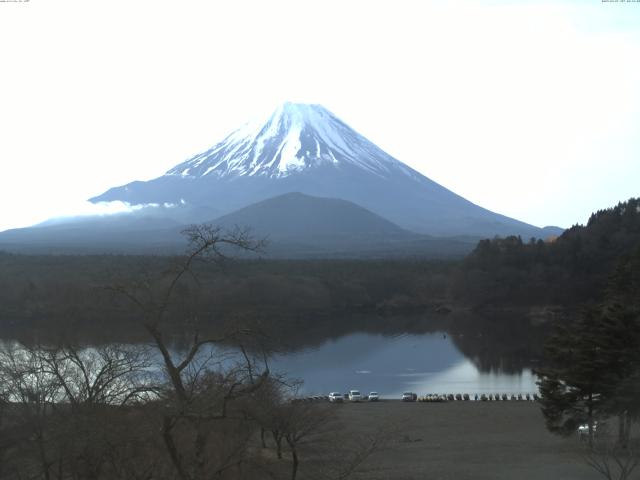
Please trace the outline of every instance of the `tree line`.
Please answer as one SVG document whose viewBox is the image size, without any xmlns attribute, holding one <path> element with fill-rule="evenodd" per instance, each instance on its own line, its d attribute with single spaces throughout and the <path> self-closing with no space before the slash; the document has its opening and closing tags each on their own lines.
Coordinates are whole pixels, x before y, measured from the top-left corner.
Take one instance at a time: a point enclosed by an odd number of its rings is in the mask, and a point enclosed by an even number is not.
<svg viewBox="0 0 640 480">
<path fill-rule="evenodd" d="M 569 307 L 576 307 L 592 300 L 602 301 L 610 277 L 620 259 L 631 254 L 640 243 L 640 199 L 633 198 L 616 206 L 593 213 L 586 225 L 574 225 L 557 238 L 524 240 L 519 237 L 494 238 L 480 241 L 475 249 L 461 264 L 452 281 L 452 293 L 454 298 L 472 305 L 561 305 Z"/>
</svg>

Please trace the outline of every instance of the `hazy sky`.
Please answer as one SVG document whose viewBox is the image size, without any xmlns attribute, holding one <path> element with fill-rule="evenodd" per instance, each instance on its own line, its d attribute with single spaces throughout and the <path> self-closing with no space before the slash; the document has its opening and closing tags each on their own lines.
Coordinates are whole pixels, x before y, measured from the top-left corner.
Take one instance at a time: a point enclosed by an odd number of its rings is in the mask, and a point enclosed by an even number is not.
<svg viewBox="0 0 640 480">
<path fill-rule="evenodd" d="M 157 177 L 174 165 L 218 142 L 229 131 L 285 100 L 320 103 L 393 156 L 455 192 L 484 207 L 538 225 L 583 223 L 591 212 L 640 194 L 640 4 L 594 0 L 534 2 L 480 1 L 218 1 L 98 1 L 32 0 L 22 3 L 0 2 L 0 229 L 31 224 L 53 216 L 88 210 L 84 200 L 118 184 Z"/>
</svg>

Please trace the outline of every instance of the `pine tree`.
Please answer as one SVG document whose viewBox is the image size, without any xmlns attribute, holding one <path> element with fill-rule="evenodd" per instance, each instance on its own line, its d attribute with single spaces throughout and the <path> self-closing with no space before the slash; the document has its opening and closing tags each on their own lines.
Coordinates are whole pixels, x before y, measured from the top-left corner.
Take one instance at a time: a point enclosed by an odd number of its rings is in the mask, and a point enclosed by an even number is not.
<svg viewBox="0 0 640 480">
<path fill-rule="evenodd" d="M 547 427 L 551 432 L 563 435 L 569 435 L 575 432 L 578 426 L 586 423 L 589 428 L 589 441 L 592 442 L 596 420 L 608 414 L 606 401 L 615 389 L 616 383 L 611 376 L 611 359 L 604 347 L 601 335 L 599 310 L 590 308 L 579 318 L 567 326 L 561 326 L 555 334 L 549 338 L 545 347 L 546 360 L 550 366 L 536 372 L 539 377 L 538 385 L 540 389 L 542 409 Z"/>
<path fill-rule="evenodd" d="M 586 310 L 581 317 L 569 325 L 560 328 L 547 342 L 545 351 L 549 367 L 538 371 L 541 395 L 542 411 L 549 430 L 559 434 L 570 434 L 581 424 L 587 423 L 589 427 L 589 440 L 593 440 L 595 418 L 619 417 L 618 443 L 623 447 L 628 444 L 631 420 L 640 418 L 640 286 L 638 270 L 640 248 L 635 254 L 622 260 L 609 282 L 605 304 Z"/>
<path fill-rule="evenodd" d="M 602 328 L 608 341 L 607 348 L 614 352 L 616 356 L 616 363 L 612 369 L 612 373 L 617 379 L 617 386 L 609 401 L 609 408 L 612 414 L 619 416 L 618 444 L 626 448 L 629 442 L 631 421 L 640 418 L 640 247 L 633 254 L 622 259 L 619 263 L 607 289 L 607 303 L 603 308 Z"/>
</svg>

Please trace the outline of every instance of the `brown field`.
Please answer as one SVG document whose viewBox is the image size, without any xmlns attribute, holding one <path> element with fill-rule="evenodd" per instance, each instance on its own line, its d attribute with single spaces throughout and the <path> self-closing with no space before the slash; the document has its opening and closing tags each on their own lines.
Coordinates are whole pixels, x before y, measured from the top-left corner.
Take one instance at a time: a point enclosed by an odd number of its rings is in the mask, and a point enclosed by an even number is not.
<svg viewBox="0 0 640 480">
<path fill-rule="evenodd" d="M 538 405 L 533 402 L 459 402 L 437 403 L 403 403 L 399 401 L 383 401 L 378 403 L 368 403 L 333 405 L 345 429 L 365 437 L 380 428 L 392 431 L 386 446 L 375 453 L 361 467 L 357 478 L 380 479 L 412 479 L 455 480 L 474 479 L 545 480 L 568 479 L 588 480 L 603 478 L 584 464 L 583 456 L 586 447 L 575 437 L 563 438 L 547 433 Z"/>
</svg>

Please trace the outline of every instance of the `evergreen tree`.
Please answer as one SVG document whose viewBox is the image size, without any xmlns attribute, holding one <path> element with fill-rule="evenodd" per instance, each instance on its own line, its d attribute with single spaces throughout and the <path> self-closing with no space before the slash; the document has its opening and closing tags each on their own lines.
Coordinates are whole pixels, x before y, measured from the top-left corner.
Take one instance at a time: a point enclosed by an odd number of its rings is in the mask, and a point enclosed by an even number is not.
<svg viewBox="0 0 640 480">
<path fill-rule="evenodd" d="M 640 301 L 640 277 L 637 266 L 640 260 L 640 248 L 633 255 L 623 259 L 610 280 L 605 303 L 585 311 L 581 317 L 566 327 L 561 327 L 547 342 L 545 351 L 549 368 L 538 371 L 543 415 L 550 431 L 561 434 L 571 434 L 581 423 L 589 424 L 589 439 L 593 440 L 593 426 L 596 418 L 619 416 L 619 442 L 623 447 L 628 444 L 631 420 L 640 418 Z"/>
<path fill-rule="evenodd" d="M 608 341 L 607 348 L 616 354 L 616 363 L 612 369 L 612 374 L 618 379 L 616 388 L 609 400 L 609 408 L 611 413 L 619 416 L 619 424 L 618 441 L 620 445 L 626 448 L 629 442 L 631 421 L 640 418 L 640 247 L 633 254 L 622 259 L 611 279 L 607 293 L 607 304 L 603 309 L 603 316 L 602 327 L 605 332 L 605 337 Z"/>
<path fill-rule="evenodd" d="M 608 412 L 606 401 L 615 389 L 616 385 L 610 374 L 611 358 L 604 349 L 601 337 L 599 312 L 595 309 L 589 309 L 578 319 L 567 326 L 561 326 L 554 335 L 550 337 L 545 346 L 546 361 L 550 366 L 536 372 L 539 377 L 538 385 L 541 393 L 542 412 L 548 429 L 552 432 L 562 435 L 569 435 L 575 432 L 578 426 L 586 423 L 589 427 L 589 440 L 592 441 L 596 419 L 606 416 Z"/>
</svg>

